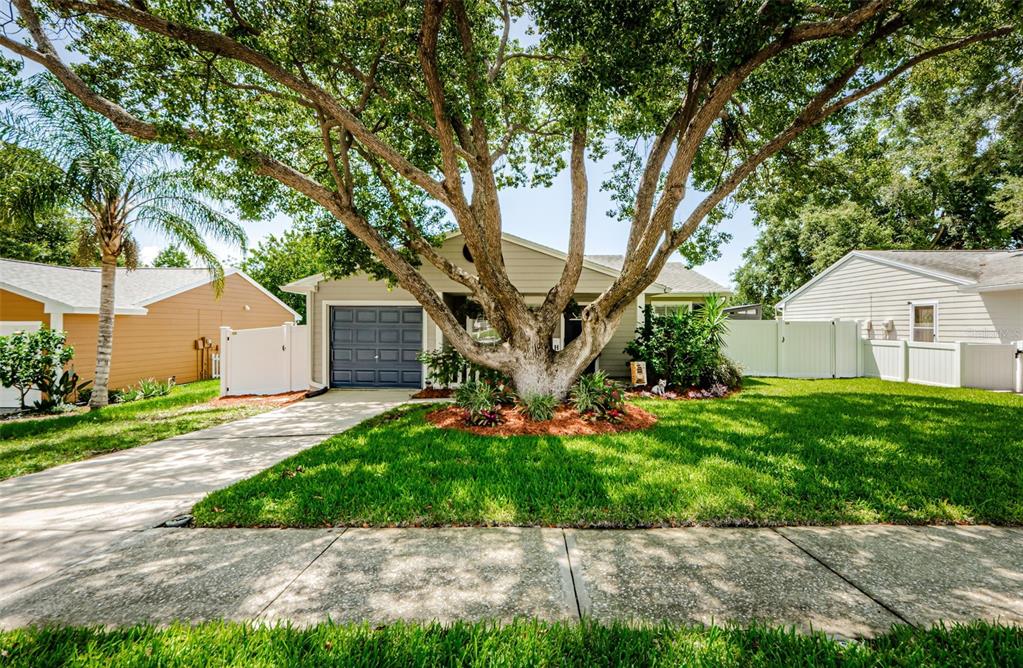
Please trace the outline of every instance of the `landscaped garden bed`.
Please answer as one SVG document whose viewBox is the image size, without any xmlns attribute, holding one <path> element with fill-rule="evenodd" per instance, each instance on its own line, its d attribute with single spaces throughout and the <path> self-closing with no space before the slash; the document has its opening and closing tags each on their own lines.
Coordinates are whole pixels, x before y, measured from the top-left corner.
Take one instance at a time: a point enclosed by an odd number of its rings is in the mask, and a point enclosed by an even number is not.
<svg viewBox="0 0 1023 668">
<path fill-rule="evenodd" d="M 498 422 L 493 426 L 477 426 L 465 423 L 465 410 L 457 406 L 447 406 L 428 413 L 425 419 L 443 429 L 456 429 L 484 436 L 545 435 L 571 436 L 600 434 L 633 431 L 650 428 L 656 421 L 656 416 L 641 408 L 630 406 L 623 409 L 621 420 L 614 422 L 587 419 L 571 406 L 557 406 L 551 419 L 540 421 L 531 420 L 515 407 L 498 407 Z"/>
<path fill-rule="evenodd" d="M 815 380 L 747 379 L 743 391 L 727 398 L 703 401 L 640 400 L 635 404 L 658 418 L 648 430 L 580 436 L 487 436 L 436 427 L 426 417 L 436 406 L 409 405 L 365 422 L 244 481 L 209 495 L 193 509 L 199 526 L 413 526 L 488 525 L 614 527 L 901 523 L 964 523 L 1023 524 L 1023 443 L 1018 434 L 1023 397 L 977 390 L 951 389 L 867 379 Z"/>
</svg>

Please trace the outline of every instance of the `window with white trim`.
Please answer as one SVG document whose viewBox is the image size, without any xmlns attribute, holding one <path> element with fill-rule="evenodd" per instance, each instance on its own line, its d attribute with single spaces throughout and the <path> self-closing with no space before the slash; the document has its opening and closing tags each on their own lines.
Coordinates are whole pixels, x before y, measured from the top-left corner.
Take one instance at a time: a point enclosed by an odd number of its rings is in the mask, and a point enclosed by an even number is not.
<svg viewBox="0 0 1023 668">
<path fill-rule="evenodd" d="M 694 304 L 690 302 L 680 302 L 658 303 L 656 302 L 651 305 L 654 314 L 659 315 L 666 315 L 675 313 L 679 311 L 684 311 L 693 310 Z"/>
<path fill-rule="evenodd" d="M 937 303 L 913 303 L 910 305 L 911 311 L 911 340 L 917 342 L 935 342 L 937 339 Z"/>
</svg>

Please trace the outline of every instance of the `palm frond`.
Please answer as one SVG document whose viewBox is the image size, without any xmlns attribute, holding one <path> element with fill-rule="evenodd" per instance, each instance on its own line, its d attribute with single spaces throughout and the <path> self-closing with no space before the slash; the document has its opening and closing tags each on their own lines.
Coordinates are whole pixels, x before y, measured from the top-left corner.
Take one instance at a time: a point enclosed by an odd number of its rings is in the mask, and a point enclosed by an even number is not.
<svg viewBox="0 0 1023 668">
<path fill-rule="evenodd" d="M 181 246 L 210 271 L 216 293 L 221 295 L 224 278 L 224 267 L 209 247 L 196 221 L 161 206 L 151 205 L 143 205 L 135 210 L 134 215 L 135 224 L 144 226 L 163 234 L 174 243 Z"/>
</svg>

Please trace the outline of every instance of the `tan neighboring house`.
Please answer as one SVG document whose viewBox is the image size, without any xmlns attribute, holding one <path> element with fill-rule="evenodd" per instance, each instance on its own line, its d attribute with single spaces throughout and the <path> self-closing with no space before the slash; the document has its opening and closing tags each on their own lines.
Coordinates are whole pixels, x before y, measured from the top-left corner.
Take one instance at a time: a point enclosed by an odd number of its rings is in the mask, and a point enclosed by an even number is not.
<svg viewBox="0 0 1023 668">
<path fill-rule="evenodd" d="M 847 319 L 861 321 L 863 334 L 871 339 L 940 342 L 1012 343 L 1023 339 L 1023 251 L 865 251 L 851 252 L 778 303 L 779 317 L 789 321 Z"/>
<path fill-rule="evenodd" d="M 421 351 L 438 349 L 444 342 L 440 328 L 430 321 L 412 295 L 402 289 L 360 274 L 334 281 L 317 274 L 281 287 L 287 292 L 306 295 L 313 385 L 335 387 L 422 387 L 426 374 L 417 357 Z M 724 287 L 678 263 L 669 263 L 655 283 L 626 311 L 618 329 L 594 365 L 614 377 L 626 377 L 629 359 L 623 349 L 633 337 L 642 307 L 650 303 L 659 311 L 692 307 L 703 302 L 710 293 L 729 294 Z M 551 287 L 559 280 L 566 256 L 560 251 L 505 233 L 501 250 L 511 279 L 529 303 L 540 304 Z M 587 256 L 575 295 L 576 302 L 583 306 L 596 297 L 617 277 L 623 256 Z M 426 263 L 419 270 L 457 314 L 468 297 L 466 289 Z M 473 263 L 460 233 L 450 235 L 437 250 L 444 257 L 474 274 Z M 567 314 L 551 343 L 555 346 L 564 345 L 580 333 L 580 323 Z M 467 329 L 485 329 L 485 324 L 466 318 Z"/>
<path fill-rule="evenodd" d="M 209 365 L 200 358 L 211 350 L 197 350 L 196 343 L 204 337 L 216 344 L 220 339 L 219 327 L 248 328 L 275 326 L 297 319 L 298 314 L 242 272 L 228 268 L 222 294 L 217 297 L 207 269 L 141 268 L 130 271 L 119 268 L 115 288 L 115 321 L 110 388 L 122 388 L 149 376 L 160 380 L 174 376 L 178 384 L 198 379 L 201 365 Z M 95 364 L 98 306 L 100 291 L 100 270 L 96 268 L 76 268 L 0 259 L 0 336 L 21 329 L 38 329 L 41 325 L 68 332 L 68 342 L 76 348 L 72 364 L 83 380 L 93 378 Z"/>
</svg>

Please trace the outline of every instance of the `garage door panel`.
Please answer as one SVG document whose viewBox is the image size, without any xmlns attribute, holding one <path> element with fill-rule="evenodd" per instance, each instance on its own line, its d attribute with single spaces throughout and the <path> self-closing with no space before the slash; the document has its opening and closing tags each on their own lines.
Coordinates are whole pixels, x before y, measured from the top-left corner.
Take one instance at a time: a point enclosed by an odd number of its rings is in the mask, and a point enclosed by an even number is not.
<svg viewBox="0 0 1023 668">
<path fill-rule="evenodd" d="M 423 336 L 422 332 L 423 316 L 421 307 L 395 307 L 382 305 L 375 307 L 331 307 L 330 354 L 330 383 L 332 387 L 359 386 L 393 386 L 420 387 L 423 379 L 422 367 L 417 358 L 422 348 Z"/>
</svg>

